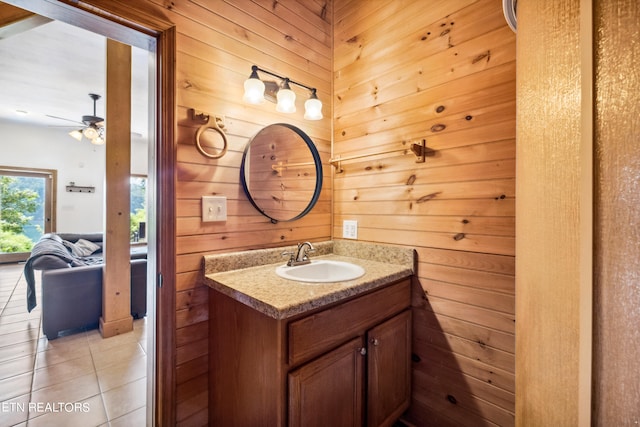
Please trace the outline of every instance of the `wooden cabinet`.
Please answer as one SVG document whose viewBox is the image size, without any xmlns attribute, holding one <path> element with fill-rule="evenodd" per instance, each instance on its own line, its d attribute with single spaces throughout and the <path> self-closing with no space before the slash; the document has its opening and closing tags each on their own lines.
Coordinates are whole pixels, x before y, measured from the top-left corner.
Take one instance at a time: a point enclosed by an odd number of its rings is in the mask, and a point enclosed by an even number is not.
<svg viewBox="0 0 640 427">
<path fill-rule="evenodd" d="M 411 380 L 411 312 L 407 310 L 374 328 L 368 332 L 368 377 L 367 395 L 369 403 L 367 407 L 367 425 L 371 427 L 376 426 L 390 426 L 408 407 L 411 396 L 410 384 Z"/>
<path fill-rule="evenodd" d="M 290 319 L 273 319 L 214 290 L 210 299 L 210 419 L 213 425 L 256 426 L 391 426 L 410 403 L 411 344 L 410 280 L 406 279 L 338 304 Z"/>
<path fill-rule="evenodd" d="M 289 415 L 288 425 L 292 427 L 296 426 L 319 427 L 361 426 L 363 417 L 362 394 L 363 388 L 364 358 L 361 353 L 362 339 L 358 338 L 352 340 L 340 347 L 306 364 L 289 374 L 289 397 L 288 401 Z"/>
<path fill-rule="evenodd" d="M 363 407 L 367 409 L 366 426 L 390 426 L 407 409 L 410 399 L 411 313 L 408 309 L 376 327 L 367 332 L 365 341 L 361 336 L 289 373 L 289 427 L 359 426 L 363 425 Z M 363 382 L 365 363 L 367 376 Z M 364 394 L 364 384 L 368 385 Z"/>
</svg>

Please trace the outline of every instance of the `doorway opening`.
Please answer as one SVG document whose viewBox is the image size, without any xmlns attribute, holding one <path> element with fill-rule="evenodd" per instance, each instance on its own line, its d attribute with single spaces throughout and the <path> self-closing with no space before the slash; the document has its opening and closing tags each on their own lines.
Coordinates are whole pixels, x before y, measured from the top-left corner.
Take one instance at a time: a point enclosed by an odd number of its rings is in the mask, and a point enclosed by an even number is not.
<svg viewBox="0 0 640 427">
<path fill-rule="evenodd" d="M 172 154 L 174 115 L 173 109 L 175 72 L 173 68 L 175 57 L 175 29 L 172 24 L 156 19 L 139 22 L 134 19 L 130 21 L 116 12 L 104 11 L 95 7 L 83 10 L 84 4 L 74 5 L 56 2 L 5 0 L 6 3 L 15 5 L 46 17 L 73 25 L 129 45 L 148 50 L 151 54 L 149 59 L 150 91 L 148 102 L 150 120 L 149 127 L 149 147 L 145 159 L 149 160 L 147 189 L 149 196 L 146 229 L 148 248 L 148 287 L 150 306 L 148 313 L 148 346 L 149 356 L 147 394 L 147 425 L 172 424 L 175 418 L 173 394 L 175 356 L 171 350 L 174 346 L 172 333 L 159 333 L 155 331 L 171 331 L 175 326 L 175 268 L 173 264 L 175 253 L 175 236 L 173 232 L 173 221 L 175 208 L 173 175 L 175 166 Z M 164 218 L 162 226 L 158 224 L 158 217 Z"/>
</svg>

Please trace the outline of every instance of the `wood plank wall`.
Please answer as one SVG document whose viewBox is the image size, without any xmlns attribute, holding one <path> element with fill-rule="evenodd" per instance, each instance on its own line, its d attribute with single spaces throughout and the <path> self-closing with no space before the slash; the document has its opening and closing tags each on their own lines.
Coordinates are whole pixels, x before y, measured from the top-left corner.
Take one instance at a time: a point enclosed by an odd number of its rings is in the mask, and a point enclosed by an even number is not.
<svg viewBox="0 0 640 427">
<path fill-rule="evenodd" d="M 267 124 L 284 122 L 297 126 L 307 133 L 315 143 L 324 162 L 330 157 L 331 125 L 332 2 L 328 0 L 280 0 L 276 2 L 264 0 L 135 0 L 130 7 L 160 15 L 177 26 L 177 138 L 176 142 L 177 170 L 176 201 L 177 205 L 176 296 L 176 419 L 179 426 L 206 426 L 208 422 L 208 288 L 203 285 L 201 274 L 202 257 L 206 254 L 279 246 L 306 240 L 323 241 L 331 238 L 331 183 L 329 166 L 325 165 L 323 192 L 315 208 L 303 219 L 295 222 L 273 224 L 254 209 L 245 196 L 240 185 L 239 170 L 243 150 L 250 138 Z M 277 113 L 273 103 L 252 106 L 242 103 L 243 82 L 249 75 L 253 64 L 318 89 L 318 96 L 323 102 L 325 119 L 318 121 L 303 120 L 303 104 L 308 94 L 295 88 L 298 97 L 296 113 L 289 115 Z M 191 108 L 224 117 L 229 148 L 225 156 L 217 160 L 205 158 L 195 148 L 195 134 L 200 123 L 192 120 Z M 205 195 L 220 195 L 228 197 L 228 220 L 223 223 L 201 221 L 201 198 Z"/>
<path fill-rule="evenodd" d="M 418 276 L 414 302 L 414 397 L 407 418 L 417 425 L 513 425 L 514 397 L 514 292 L 515 36 L 503 21 L 500 0 L 445 0 L 426 2 L 403 0 L 351 0 L 334 3 L 327 0 L 131 0 L 126 7 L 159 16 L 177 25 L 177 162 L 176 395 L 177 426 L 207 426 L 208 380 L 208 294 L 200 275 L 203 254 L 278 246 L 306 239 L 317 241 L 340 236 L 343 219 L 358 219 L 360 240 L 415 247 L 419 256 Z M 239 182 L 239 164 L 243 148 L 251 136 L 267 124 L 285 121 L 301 128 L 316 142 L 324 163 L 324 187 L 318 206 L 306 217 L 293 223 L 272 224 L 255 212 L 242 193 Z M 289 117 L 275 112 L 273 104 L 249 106 L 242 103 L 242 83 L 254 64 L 318 88 L 318 96 L 323 100 L 325 119 L 319 122 L 303 121 L 301 99 L 298 113 Z M 230 151 L 220 160 L 205 159 L 193 146 L 197 125 L 189 114 L 190 107 L 224 117 Z M 343 156 L 402 148 L 402 141 L 424 140 L 437 152 L 423 164 L 415 164 L 412 155 L 376 156 L 342 165 L 346 171 L 333 179 L 327 161 L 332 151 Z M 228 220 L 225 224 L 200 222 L 200 197 L 214 194 L 228 197 Z"/>
<path fill-rule="evenodd" d="M 500 0 L 447 0 L 427 2 L 388 0 L 356 0 L 335 3 L 334 46 L 334 155 L 349 156 L 405 148 L 408 143 L 425 139 L 436 155 L 416 164 L 414 155 L 398 153 L 343 162 L 344 173 L 334 175 L 334 238 L 342 236 L 342 220 L 357 219 L 359 240 L 416 247 L 419 261 L 414 297 L 414 353 L 413 402 L 406 419 L 420 426 L 514 426 L 515 312 L 514 306 L 515 200 L 515 35 L 505 23 Z"/>
</svg>

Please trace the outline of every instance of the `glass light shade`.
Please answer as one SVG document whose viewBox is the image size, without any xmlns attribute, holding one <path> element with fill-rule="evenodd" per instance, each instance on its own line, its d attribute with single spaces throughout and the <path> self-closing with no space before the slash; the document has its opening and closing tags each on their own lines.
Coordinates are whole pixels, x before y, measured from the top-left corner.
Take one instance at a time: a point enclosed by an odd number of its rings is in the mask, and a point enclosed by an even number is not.
<svg viewBox="0 0 640 427">
<path fill-rule="evenodd" d="M 99 136 L 98 130 L 91 126 L 87 126 L 82 132 L 84 136 L 88 139 L 92 140 L 97 137 Z"/>
<path fill-rule="evenodd" d="M 74 130 L 70 132 L 69 131 L 69 135 L 78 141 L 81 141 L 83 136 L 82 130 Z"/>
<path fill-rule="evenodd" d="M 244 81 L 244 88 L 245 90 L 243 98 L 244 101 L 253 104 L 259 104 L 264 102 L 264 96 L 265 86 L 263 82 L 258 78 L 253 78 L 251 77 Z"/>
<path fill-rule="evenodd" d="M 99 136 L 97 136 L 97 137 L 91 140 L 91 143 L 95 145 L 101 145 L 105 144 L 105 141 L 103 137 Z"/>
<path fill-rule="evenodd" d="M 308 120 L 319 120 L 323 118 L 322 111 L 322 102 L 317 98 L 313 96 L 306 101 L 305 102 L 305 111 L 304 118 Z"/>
<path fill-rule="evenodd" d="M 289 113 L 294 113 L 296 110 L 295 101 L 296 95 L 291 89 L 283 88 L 278 91 L 277 96 L 277 104 L 276 109 L 278 112 Z"/>
</svg>

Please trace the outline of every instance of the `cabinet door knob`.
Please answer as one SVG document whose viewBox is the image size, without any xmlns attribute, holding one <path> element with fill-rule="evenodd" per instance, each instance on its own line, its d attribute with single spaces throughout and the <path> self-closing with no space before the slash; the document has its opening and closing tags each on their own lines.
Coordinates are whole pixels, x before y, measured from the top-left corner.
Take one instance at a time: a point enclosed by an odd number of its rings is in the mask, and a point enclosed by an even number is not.
<svg viewBox="0 0 640 427">
<path fill-rule="evenodd" d="M 367 349 L 363 347 L 359 349 L 359 353 L 363 356 L 365 356 L 367 353 Z"/>
<path fill-rule="evenodd" d="M 371 338 L 370 341 L 371 344 L 378 347 L 379 343 L 378 339 L 375 338 Z"/>
</svg>

